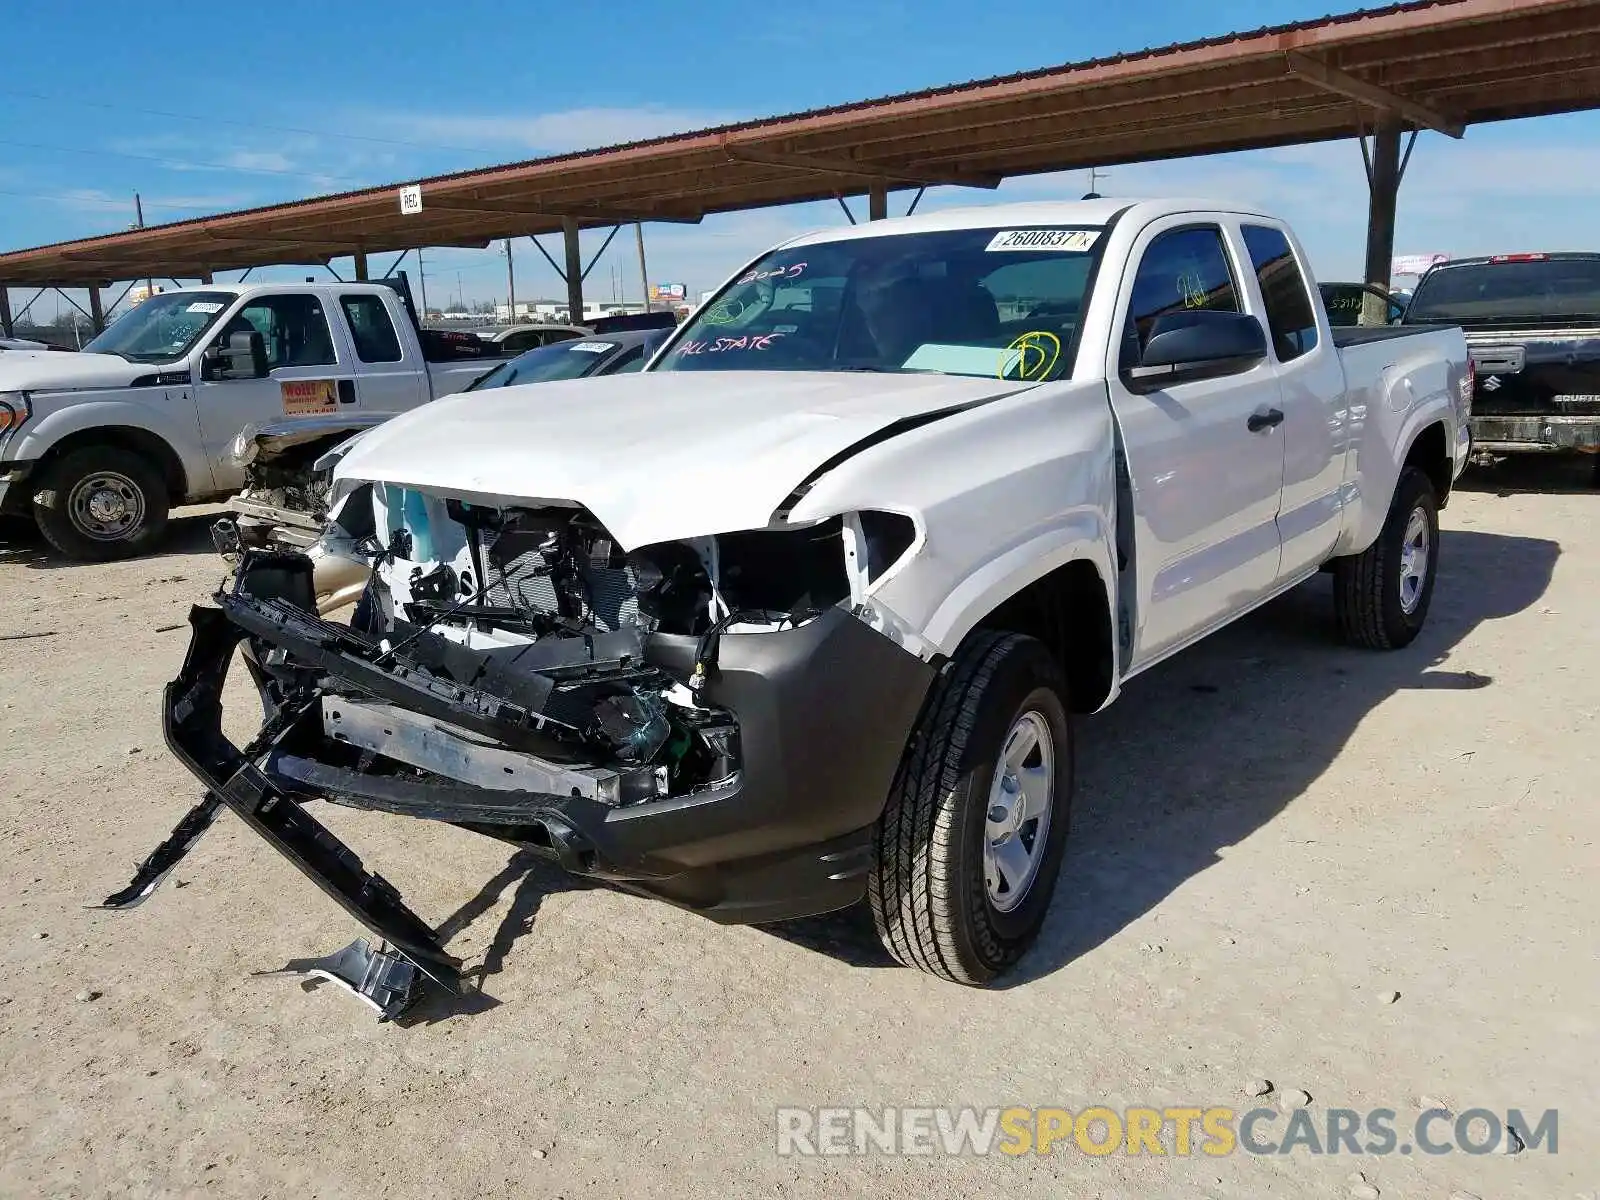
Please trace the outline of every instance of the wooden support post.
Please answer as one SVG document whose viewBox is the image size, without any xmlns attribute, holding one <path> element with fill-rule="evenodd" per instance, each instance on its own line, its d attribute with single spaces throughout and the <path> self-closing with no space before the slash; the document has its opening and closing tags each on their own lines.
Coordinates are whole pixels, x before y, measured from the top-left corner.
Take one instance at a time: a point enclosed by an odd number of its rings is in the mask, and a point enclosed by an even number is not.
<svg viewBox="0 0 1600 1200">
<path fill-rule="evenodd" d="M 1400 121 L 1386 117 L 1378 126 L 1374 139 L 1369 168 L 1369 212 L 1367 233 L 1364 282 L 1381 288 L 1386 296 L 1390 286 L 1398 190 L 1400 181 Z M 1383 325 L 1388 323 L 1388 302 L 1368 292 L 1363 299 L 1361 325 Z"/>
<path fill-rule="evenodd" d="M 583 320 L 583 268 L 581 259 L 578 221 L 572 216 L 563 216 L 562 222 L 565 256 L 565 278 L 568 296 L 569 323 L 578 324 Z"/>
<path fill-rule="evenodd" d="M 87 288 L 90 307 L 91 323 L 95 334 L 103 332 L 106 326 L 99 285 L 93 284 Z"/>
<path fill-rule="evenodd" d="M 354 263 L 354 277 L 356 281 L 364 282 L 368 281 L 368 269 L 367 256 L 364 249 L 357 249 L 353 255 Z"/>
<path fill-rule="evenodd" d="M 14 337 L 14 327 L 8 290 L 4 284 L 0 284 L 0 335 L 7 337 Z"/>
<path fill-rule="evenodd" d="M 869 204 L 868 221 L 881 220 L 887 218 L 887 185 L 881 181 L 876 181 L 870 184 L 868 196 Z"/>
</svg>

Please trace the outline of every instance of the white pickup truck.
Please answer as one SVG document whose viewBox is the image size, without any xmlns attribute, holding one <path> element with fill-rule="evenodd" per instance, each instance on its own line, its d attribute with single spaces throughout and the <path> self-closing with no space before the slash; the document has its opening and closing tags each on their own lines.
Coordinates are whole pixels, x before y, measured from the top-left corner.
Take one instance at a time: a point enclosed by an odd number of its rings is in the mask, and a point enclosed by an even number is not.
<svg viewBox="0 0 1600 1200">
<path fill-rule="evenodd" d="M 1043 922 L 1068 837 L 1074 751 L 1069 714 L 1103 709 L 1129 678 L 1325 569 L 1332 572 L 1335 623 L 1355 645 L 1395 649 L 1415 638 L 1427 617 L 1439 551 L 1438 513 L 1466 459 L 1470 366 L 1459 328 L 1332 330 L 1300 247 L 1282 221 L 1245 207 L 1099 200 L 943 212 L 802 236 L 754 260 L 680 328 L 642 374 L 458 395 L 380 426 L 351 446 L 335 472 L 331 534 L 368 538 L 371 580 L 348 628 L 316 617 L 309 559 L 299 554 L 246 554 L 233 587 L 193 613 L 194 642 L 165 700 L 168 741 L 209 794 L 113 904 L 140 900 L 226 804 L 416 968 L 450 986 L 458 969 L 430 928 L 302 807 L 311 798 L 455 824 L 550 855 L 568 869 L 731 921 L 764 922 L 869 901 L 885 945 L 901 961 L 964 984 L 986 984 L 1018 959 Z M 242 641 L 268 710 L 261 736 L 241 751 L 220 731 L 220 694 L 232 652 Z"/>
<path fill-rule="evenodd" d="M 32 513 L 44 535 L 60 552 L 74 559 L 105 559 L 141 553 L 159 541 L 170 506 L 225 498 L 243 483 L 243 466 L 229 453 L 243 426 L 289 417 L 371 410 L 393 413 L 463 389 L 492 366 L 482 342 L 465 336 L 437 346 L 431 363 L 402 296 L 386 284 L 227 284 L 181 289 L 147 299 L 75 354 L 0 354 L 0 512 Z M 468 346 L 473 357 L 454 360 L 458 346 Z"/>
</svg>

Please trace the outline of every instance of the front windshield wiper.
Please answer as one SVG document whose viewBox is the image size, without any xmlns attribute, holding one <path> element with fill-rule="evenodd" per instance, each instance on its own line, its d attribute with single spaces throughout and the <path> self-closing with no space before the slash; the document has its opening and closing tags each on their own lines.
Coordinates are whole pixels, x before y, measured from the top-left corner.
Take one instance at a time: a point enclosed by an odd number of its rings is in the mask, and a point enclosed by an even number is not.
<svg viewBox="0 0 1600 1200">
<path fill-rule="evenodd" d="M 909 374 L 946 374 L 948 373 L 926 368 L 912 368 L 865 364 L 835 365 L 826 369 L 843 372 Z"/>
</svg>

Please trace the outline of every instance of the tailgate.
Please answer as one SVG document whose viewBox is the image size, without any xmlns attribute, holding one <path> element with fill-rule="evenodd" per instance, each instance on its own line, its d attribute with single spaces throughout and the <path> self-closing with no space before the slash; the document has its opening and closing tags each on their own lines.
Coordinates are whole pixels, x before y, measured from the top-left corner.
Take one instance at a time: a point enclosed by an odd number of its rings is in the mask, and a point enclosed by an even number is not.
<svg viewBox="0 0 1600 1200">
<path fill-rule="evenodd" d="M 1476 376 L 1473 405 L 1474 416 L 1600 416 L 1600 328 L 1591 329 L 1544 331 L 1468 332 L 1467 338 Z"/>
</svg>

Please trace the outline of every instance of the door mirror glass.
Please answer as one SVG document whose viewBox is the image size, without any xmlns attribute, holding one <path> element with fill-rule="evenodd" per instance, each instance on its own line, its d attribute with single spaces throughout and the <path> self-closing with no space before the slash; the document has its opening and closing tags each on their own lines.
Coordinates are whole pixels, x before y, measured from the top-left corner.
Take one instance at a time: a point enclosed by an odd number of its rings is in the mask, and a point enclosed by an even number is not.
<svg viewBox="0 0 1600 1200">
<path fill-rule="evenodd" d="M 207 348 L 202 357 L 202 378 L 209 380 L 240 380 L 264 378 L 269 374 L 265 340 L 259 331 L 231 333 L 225 341 L 220 341 Z"/>
<path fill-rule="evenodd" d="M 1201 310 L 1185 310 L 1157 316 L 1136 366 L 1129 372 L 1130 381 L 1150 390 L 1190 380 L 1244 371 L 1266 357 L 1267 347 L 1261 323 L 1250 314 Z"/>
</svg>

